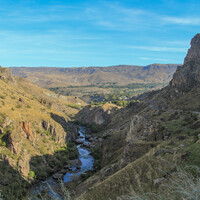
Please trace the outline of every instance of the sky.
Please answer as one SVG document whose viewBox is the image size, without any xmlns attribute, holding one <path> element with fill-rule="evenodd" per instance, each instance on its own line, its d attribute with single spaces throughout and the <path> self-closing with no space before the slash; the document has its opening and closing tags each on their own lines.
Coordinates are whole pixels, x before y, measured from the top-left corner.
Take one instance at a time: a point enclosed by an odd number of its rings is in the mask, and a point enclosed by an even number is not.
<svg viewBox="0 0 200 200">
<path fill-rule="evenodd" d="M 3 67 L 18 66 L 22 66 L 33 67 L 38 66 L 61 67 L 104 66 L 118 65 L 122 64 L 137 65 L 146 65 L 154 63 L 174 63 L 179 64 L 183 63 L 184 58 L 190 45 L 191 38 L 200 31 L 200 0 L 111 0 L 107 1 L 91 0 L 0 0 L 0 63 Z"/>
</svg>

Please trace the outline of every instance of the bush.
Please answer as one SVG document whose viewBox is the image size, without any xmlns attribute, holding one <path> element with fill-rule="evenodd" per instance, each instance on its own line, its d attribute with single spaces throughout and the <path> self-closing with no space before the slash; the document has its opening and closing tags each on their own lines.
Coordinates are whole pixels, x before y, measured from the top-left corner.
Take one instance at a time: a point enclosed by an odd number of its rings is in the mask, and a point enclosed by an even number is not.
<svg viewBox="0 0 200 200">
<path fill-rule="evenodd" d="M 41 149 L 41 153 L 44 154 L 45 154 L 45 151 L 43 147 Z"/>
<path fill-rule="evenodd" d="M 37 133 L 41 133 L 43 132 L 39 129 L 37 129 L 36 131 Z"/>
<path fill-rule="evenodd" d="M 21 105 L 17 104 L 19 105 L 14 106 L 17 108 L 21 108 Z"/>
<path fill-rule="evenodd" d="M 29 177 L 33 178 L 37 177 L 35 175 L 35 172 L 34 171 L 30 171 L 28 175 Z"/>
</svg>

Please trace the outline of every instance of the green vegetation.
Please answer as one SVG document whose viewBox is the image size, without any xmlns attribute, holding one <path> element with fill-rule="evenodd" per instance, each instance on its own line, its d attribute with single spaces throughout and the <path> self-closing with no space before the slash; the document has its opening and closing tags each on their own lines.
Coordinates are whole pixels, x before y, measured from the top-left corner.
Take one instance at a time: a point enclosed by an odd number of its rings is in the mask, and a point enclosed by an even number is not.
<svg viewBox="0 0 200 200">
<path fill-rule="evenodd" d="M 194 169 L 199 176 L 200 174 L 200 167 L 190 166 L 189 167 L 182 169 L 179 168 L 176 172 L 172 173 L 170 176 L 160 187 L 162 187 L 162 193 L 148 192 L 150 193 L 140 194 L 133 194 L 125 196 L 117 199 L 122 200 L 153 200 L 151 199 L 158 200 L 177 200 L 181 199 L 188 200 L 199 200 L 200 198 L 200 178 L 195 176 L 189 172 L 188 173 L 188 168 L 190 168 Z"/>
<path fill-rule="evenodd" d="M 40 134 L 42 133 L 42 130 L 41 129 L 37 129 L 36 132 Z"/>
<path fill-rule="evenodd" d="M 30 170 L 29 173 L 29 175 L 28 176 L 32 178 L 35 178 L 36 174 L 35 176 L 35 172 Z"/>
<path fill-rule="evenodd" d="M 4 133 L 0 134 L 0 146 L 6 146 L 7 144 L 8 139 L 8 135 L 9 135 L 11 131 L 11 127 L 10 126 L 6 126 L 3 130 L 3 132 Z"/>
<path fill-rule="evenodd" d="M 83 106 L 82 105 L 74 104 L 66 104 L 66 106 L 76 109 L 78 109 L 79 110 L 83 108 Z"/>
<path fill-rule="evenodd" d="M 43 180 L 49 176 L 53 173 L 61 168 L 68 163 L 69 160 L 73 159 L 77 159 L 79 154 L 78 155 L 78 150 L 75 144 L 73 143 L 68 143 L 67 145 L 56 149 L 54 154 L 52 155 L 48 154 L 44 154 L 46 153 L 44 149 L 45 148 L 41 148 L 41 154 L 42 152 L 43 156 L 36 156 L 31 159 L 30 164 L 31 169 L 29 175 L 29 177 L 31 177 L 37 180 Z M 46 162 L 43 161 L 45 160 Z M 34 175 L 33 173 L 34 171 Z"/>
<path fill-rule="evenodd" d="M 94 104 L 104 102 L 116 102 L 114 103 L 120 106 L 126 106 L 132 97 L 143 93 L 150 90 L 163 87 L 167 85 L 166 84 L 156 83 L 135 83 L 124 85 L 119 85 L 116 83 L 109 82 L 107 83 L 100 83 L 87 85 L 79 86 L 73 86 L 73 85 L 66 87 L 62 87 L 50 88 L 50 90 L 63 95 L 70 95 L 79 96 L 80 98 L 88 103 L 92 103 Z M 77 105 L 67 105 L 73 107 L 78 109 Z"/>
<path fill-rule="evenodd" d="M 21 108 L 22 106 L 18 104 L 19 105 L 14 106 L 17 108 Z"/>
<path fill-rule="evenodd" d="M 1 198 L 4 200 L 19 200 L 23 199 L 26 194 L 29 187 L 29 183 L 22 178 L 18 171 L 17 171 L 10 166 L 4 162 L 0 161 L 0 177 L 1 183 L 2 183 L 7 186 L 5 187 L 3 187 L 0 196 L 0 200 Z"/>
</svg>

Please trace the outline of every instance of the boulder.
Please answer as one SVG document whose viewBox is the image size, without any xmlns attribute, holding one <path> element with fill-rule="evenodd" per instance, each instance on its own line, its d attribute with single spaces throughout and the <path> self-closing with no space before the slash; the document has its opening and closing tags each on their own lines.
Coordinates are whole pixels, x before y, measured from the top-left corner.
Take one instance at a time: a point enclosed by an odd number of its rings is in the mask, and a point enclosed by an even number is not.
<svg viewBox="0 0 200 200">
<path fill-rule="evenodd" d="M 159 184 L 164 181 L 164 178 L 158 178 L 154 180 L 154 184 L 157 185 L 155 184 Z"/>
<path fill-rule="evenodd" d="M 82 147 L 89 148 L 92 146 L 88 143 L 84 143 L 83 145 L 82 143 Z"/>
<path fill-rule="evenodd" d="M 81 139 L 78 139 L 74 142 L 77 144 L 83 144 L 85 142 Z"/>
<path fill-rule="evenodd" d="M 85 137 L 87 139 L 88 139 L 92 136 L 86 134 Z"/>
<path fill-rule="evenodd" d="M 64 174 L 68 171 L 65 169 L 61 169 L 59 172 L 59 173 Z"/>
<path fill-rule="evenodd" d="M 57 173 L 53 175 L 52 178 L 56 180 L 62 179 L 63 175 L 62 173 Z"/>
</svg>

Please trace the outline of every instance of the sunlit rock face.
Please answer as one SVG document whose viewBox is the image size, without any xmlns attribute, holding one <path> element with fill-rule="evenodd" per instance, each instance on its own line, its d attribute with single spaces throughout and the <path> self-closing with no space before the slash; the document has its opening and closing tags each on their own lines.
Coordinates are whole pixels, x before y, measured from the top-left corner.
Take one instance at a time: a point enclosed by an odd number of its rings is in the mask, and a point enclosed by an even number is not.
<svg viewBox="0 0 200 200">
<path fill-rule="evenodd" d="M 178 67 L 177 71 L 175 73 L 171 82 L 170 83 L 171 86 L 176 87 L 177 90 L 180 91 L 187 91 L 196 86 L 199 84 L 200 84 L 200 34 L 198 34 L 194 36 L 194 37 L 191 41 L 191 45 L 190 50 L 189 48 L 186 58 L 185 56 L 184 64 L 182 67 Z"/>
</svg>

